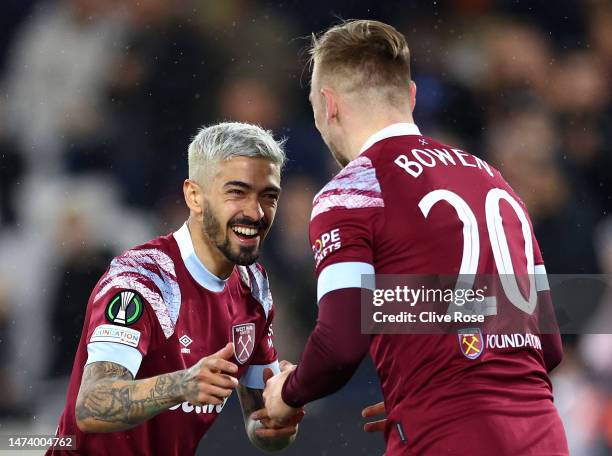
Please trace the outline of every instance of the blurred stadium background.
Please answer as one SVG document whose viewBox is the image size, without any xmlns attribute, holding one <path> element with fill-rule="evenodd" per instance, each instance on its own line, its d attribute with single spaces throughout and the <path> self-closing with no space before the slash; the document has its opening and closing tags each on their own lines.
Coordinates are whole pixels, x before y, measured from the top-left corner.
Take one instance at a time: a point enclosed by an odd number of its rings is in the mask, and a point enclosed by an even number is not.
<svg viewBox="0 0 612 456">
<path fill-rule="evenodd" d="M 123 249 L 177 229 L 187 216 L 180 185 L 186 174 L 186 147 L 198 126 L 226 119 L 255 122 L 287 138 L 288 163 L 277 221 L 262 260 L 270 273 L 278 315 L 275 332 L 281 357 L 296 361 L 316 315 L 316 299 L 307 229 L 312 197 L 336 171 L 312 123 L 302 52 L 310 32 L 324 29 L 339 18 L 376 18 L 393 24 L 407 36 L 413 57 L 413 75 L 418 87 L 415 118 L 423 133 L 455 144 L 497 165 L 528 206 L 549 273 L 612 273 L 612 103 L 612 3 L 601 0 L 560 0 L 555 2 L 507 0 L 402 1 L 106 0 L 4 0 L 0 9 L 0 387 L 0 432 L 53 433 L 61 410 L 88 295 L 112 257 Z M 563 417 L 573 455 L 612 455 L 612 343 L 608 335 L 565 336 L 565 359 L 554 375 L 557 405 Z M 362 434 L 359 410 L 380 397 L 371 365 L 367 362 L 343 392 L 310 407 L 298 442 L 284 454 L 382 454 L 382 437 Z M 201 454 L 256 454 L 244 434 L 236 398 L 232 399 L 201 446 Z M 604 295 L 592 320 L 612 319 L 612 297 Z"/>
</svg>

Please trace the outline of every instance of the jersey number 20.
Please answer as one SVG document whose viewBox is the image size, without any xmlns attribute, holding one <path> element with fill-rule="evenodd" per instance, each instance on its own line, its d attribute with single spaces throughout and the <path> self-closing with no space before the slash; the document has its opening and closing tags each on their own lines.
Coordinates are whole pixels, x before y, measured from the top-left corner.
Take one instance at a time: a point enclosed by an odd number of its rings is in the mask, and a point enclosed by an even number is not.
<svg viewBox="0 0 612 456">
<path fill-rule="evenodd" d="M 519 309 L 529 314 L 533 313 L 537 300 L 537 294 L 534 279 L 535 269 L 532 237 L 529 222 L 521 206 L 507 191 L 495 187 L 487 193 L 485 204 L 486 224 L 497 270 L 500 275 L 500 279 L 504 293 L 510 302 Z M 477 271 L 480 253 L 480 241 L 478 225 L 475 215 L 465 200 L 452 191 L 440 189 L 431 192 L 424 196 L 419 203 L 419 207 L 426 219 L 433 205 L 441 201 L 449 203 L 455 210 L 463 225 L 463 251 L 459 274 L 462 278 L 462 284 L 457 283 L 456 288 L 472 288 Z M 504 231 L 500 209 L 500 200 L 506 200 L 515 212 L 521 224 L 522 233 L 524 240 L 527 273 L 529 278 L 529 296 L 526 300 L 520 291 L 518 283 L 514 275 L 514 271 L 506 235 Z"/>
</svg>

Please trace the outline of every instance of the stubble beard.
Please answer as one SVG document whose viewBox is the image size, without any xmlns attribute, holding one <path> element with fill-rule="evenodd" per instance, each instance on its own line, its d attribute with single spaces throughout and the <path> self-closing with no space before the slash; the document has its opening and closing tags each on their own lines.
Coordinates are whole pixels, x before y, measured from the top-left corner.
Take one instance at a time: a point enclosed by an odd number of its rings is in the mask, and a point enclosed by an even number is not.
<svg viewBox="0 0 612 456">
<path fill-rule="evenodd" d="M 261 248 L 263 244 L 263 239 L 261 239 L 258 246 L 251 247 L 243 246 L 238 246 L 238 252 L 233 250 L 227 232 L 223 232 L 222 226 L 218 219 L 214 214 L 207 203 L 204 209 L 203 214 L 203 230 L 204 234 L 219 250 L 231 263 L 243 266 L 247 266 L 253 264 L 259 257 Z M 231 225 L 231 220 L 228 224 Z M 222 237 L 224 239 L 218 239 Z"/>
</svg>

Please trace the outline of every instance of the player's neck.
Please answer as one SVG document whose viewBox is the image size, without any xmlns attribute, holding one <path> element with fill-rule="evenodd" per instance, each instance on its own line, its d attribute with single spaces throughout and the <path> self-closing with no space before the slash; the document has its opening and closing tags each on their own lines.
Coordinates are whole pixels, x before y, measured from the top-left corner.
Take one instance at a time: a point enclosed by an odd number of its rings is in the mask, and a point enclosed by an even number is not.
<svg viewBox="0 0 612 456">
<path fill-rule="evenodd" d="M 348 137 L 349 144 L 347 144 L 348 148 L 349 160 L 353 160 L 361 154 L 362 148 L 366 142 L 371 136 L 389 126 L 398 123 L 415 123 L 411 114 L 405 114 L 403 115 L 399 114 L 364 119 L 352 128 L 353 134 Z"/>
<path fill-rule="evenodd" d="M 189 230 L 196 255 L 203 265 L 209 272 L 223 280 L 227 279 L 231 274 L 235 265 L 228 260 L 210 240 L 203 232 L 203 231 L 191 217 L 188 222 Z"/>
</svg>

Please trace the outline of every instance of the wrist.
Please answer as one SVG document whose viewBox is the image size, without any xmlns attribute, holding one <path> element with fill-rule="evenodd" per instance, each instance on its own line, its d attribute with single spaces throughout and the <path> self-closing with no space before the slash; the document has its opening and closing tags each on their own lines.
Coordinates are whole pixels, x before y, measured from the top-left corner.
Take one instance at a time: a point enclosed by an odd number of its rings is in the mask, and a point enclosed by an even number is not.
<svg viewBox="0 0 612 456">
<path fill-rule="evenodd" d="M 293 384 L 295 370 L 289 374 L 281 390 L 281 400 L 289 407 L 297 409 L 303 407 L 306 403 L 301 402 L 295 391 L 299 391 L 299 389 L 295 388 Z"/>
<path fill-rule="evenodd" d="M 184 402 L 189 401 L 188 394 L 188 383 L 185 381 L 187 377 L 188 373 L 188 368 L 183 370 L 177 371 L 168 374 L 162 375 L 166 377 L 165 379 L 169 385 L 175 384 L 175 388 L 169 388 L 169 392 L 171 393 L 171 399 L 176 403 L 180 403 Z"/>
</svg>

